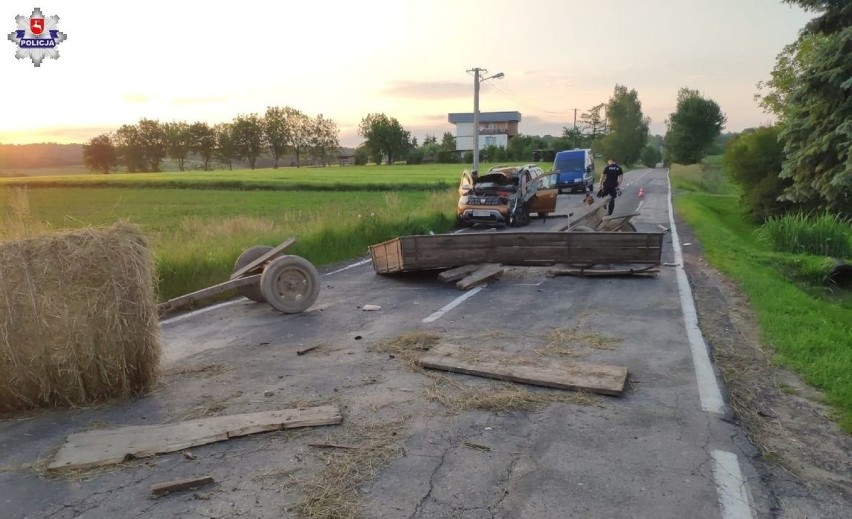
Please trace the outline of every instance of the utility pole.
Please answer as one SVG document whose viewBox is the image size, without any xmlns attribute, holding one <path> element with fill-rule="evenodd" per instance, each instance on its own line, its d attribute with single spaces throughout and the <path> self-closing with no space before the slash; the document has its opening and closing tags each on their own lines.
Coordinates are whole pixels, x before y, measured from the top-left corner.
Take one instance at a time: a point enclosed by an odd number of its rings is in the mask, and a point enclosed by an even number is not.
<svg viewBox="0 0 852 519">
<path fill-rule="evenodd" d="M 577 125 L 577 113 L 578 109 L 574 107 L 574 119 L 573 123 L 574 139 L 574 148 L 578 148 L 578 144 Z"/>
<path fill-rule="evenodd" d="M 480 72 L 484 70 L 477 67 L 472 69 L 474 73 L 474 96 L 473 119 L 473 171 L 478 174 L 479 164 L 479 103 L 480 81 Z"/>
<path fill-rule="evenodd" d="M 505 77 L 502 72 L 486 77 L 481 77 L 488 73 L 486 69 L 477 67 L 467 70 L 468 73 L 474 72 L 474 86 L 473 139 L 473 171 L 478 173 L 479 163 L 479 95 L 481 82 L 494 78 L 499 79 Z"/>
</svg>

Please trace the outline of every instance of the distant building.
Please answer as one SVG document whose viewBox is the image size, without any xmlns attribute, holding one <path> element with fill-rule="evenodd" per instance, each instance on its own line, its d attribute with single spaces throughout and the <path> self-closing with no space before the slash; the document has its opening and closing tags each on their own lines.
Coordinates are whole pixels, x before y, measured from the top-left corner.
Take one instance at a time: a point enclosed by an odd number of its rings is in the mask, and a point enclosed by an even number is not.
<svg viewBox="0 0 852 519">
<path fill-rule="evenodd" d="M 512 138 L 518 135 L 518 124 L 521 120 L 521 112 L 479 112 L 479 146 L 480 150 L 490 146 L 507 147 Z M 474 113 L 449 113 L 448 122 L 456 126 L 456 152 L 473 151 L 473 131 Z"/>
</svg>

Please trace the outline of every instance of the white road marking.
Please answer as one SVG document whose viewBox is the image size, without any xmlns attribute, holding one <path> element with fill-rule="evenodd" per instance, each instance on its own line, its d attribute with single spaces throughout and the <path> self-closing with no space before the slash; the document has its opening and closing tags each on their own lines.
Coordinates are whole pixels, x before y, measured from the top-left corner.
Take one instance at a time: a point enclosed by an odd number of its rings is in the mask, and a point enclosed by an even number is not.
<svg viewBox="0 0 852 519">
<path fill-rule="evenodd" d="M 448 312 L 466 300 L 472 297 L 484 289 L 486 285 L 483 285 L 472 289 L 454 300 L 439 310 L 432 314 L 422 320 L 423 323 L 430 323 L 435 321 L 443 316 Z"/>
<path fill-rule="evenodd" d="M 339 269 L 322 275 L 324 276 L 328 276 L 347 270 L 370 262 L 372 259 L 368 258 Z"/>
<path fill-rule="evenodd" d="M 668 191 L 668 207 L 670 219 L 670 227 L 675 260 L 677 281 L 687 335 L 690 345 L 694 367 L 696 374 L 701 405 L 703 410 L 714 413 L 721 414 L 725 413 L 725 406 L 710 360 L 707 345 L 698 326 L 698 320 L 691 289 L 684 269 L 679 237 L 676 230 L 672 200 L 670 179 L 667 171 Z"/>
<path fill-rule="evenodd" d="M 736 454 L 721 450 L 715 450 L 711 452 L 713 460 L 713 472 L 722 513 L 722 519 L 748 519 L 752 518 L 750 498 L 748 488 L 743 479 Z"/>
</svg>

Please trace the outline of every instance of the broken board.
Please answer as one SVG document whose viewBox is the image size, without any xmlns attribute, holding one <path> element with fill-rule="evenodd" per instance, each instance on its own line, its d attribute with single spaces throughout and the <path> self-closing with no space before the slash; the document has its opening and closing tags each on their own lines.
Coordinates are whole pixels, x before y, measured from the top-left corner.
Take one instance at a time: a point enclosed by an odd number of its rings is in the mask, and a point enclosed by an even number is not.
<svg viewBox="0 0 852 519">
<path fill-rule="evenodd" d="M 569 362 L 551 358 L 540 358 L 519 356 L 499 351 L 479 351 L 461 348 L 454 345 L 444 344 L 436 347 L 419 359 L 420 365 L 426 368 L 447 371 L 559 389 L 581 390 L 608 395 L 620 396 L 624 389 L 628 372 L 627 368 L 597 363 L 577 362 Z"/>
<path fill-rule="evenodd" d="M 118 463 L 132 459 L 147 457 L 257 433 L 285 429 L 339 424 L 343 420 L 340 411 L 336 406 L 321 406 L 305 409 L 291 409 L 205 418 L 164 425 L 133 426 L 83 432 L 70 435 L 57 453 L 53 461 L 48 467 L 49 471 L 68 469 L 83 469 Z"/>
<path fill-rule="evenodd" d="M 448 282 L 457 281 L 465 277 L 475 271 L 479 269 L 481 265 L 475 264 L 465 265 L 442 272 L 438 275 L 438 279 L 443 282 Z"/>
<path fill-rule="evenodd" d="M 501 278 L 503 274 L 503 267 L 498 264 L 485 264 L 462 279 L 457 282 L 456 285 L 460 290 L 467 290 L 488 280 Z"/>
</svg>

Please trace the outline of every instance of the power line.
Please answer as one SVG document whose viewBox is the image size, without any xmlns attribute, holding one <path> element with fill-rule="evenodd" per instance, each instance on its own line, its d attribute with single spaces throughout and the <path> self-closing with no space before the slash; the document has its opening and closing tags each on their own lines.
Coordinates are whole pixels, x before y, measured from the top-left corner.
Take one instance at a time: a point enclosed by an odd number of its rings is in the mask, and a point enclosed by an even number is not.
<svg viewBox="0 0 852 519">
<path fill-rule="evenodd" d="M 488 89 L 496 92 L 517 104 L 529 108 L 533 109 L 536 111 L 556 115 L 565 115 L 566 112 L 548 110 L 542 107 L 528 101 L 520 99 L 518 94 L 517 94 L 498 83 L 489 84 L 487 82 L 484 86 Z"/>
</svg>

